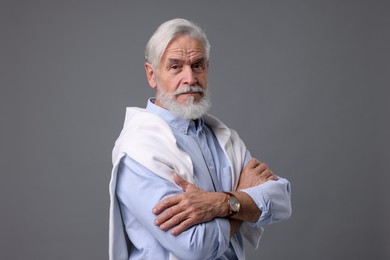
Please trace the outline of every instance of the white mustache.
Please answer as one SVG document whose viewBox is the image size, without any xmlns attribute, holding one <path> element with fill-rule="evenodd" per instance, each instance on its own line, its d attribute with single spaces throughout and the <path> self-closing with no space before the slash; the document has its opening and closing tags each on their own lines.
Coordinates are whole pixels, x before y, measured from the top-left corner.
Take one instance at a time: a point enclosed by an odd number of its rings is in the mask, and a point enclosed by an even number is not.
<svg viewBox="0 0 390 260">
<path fill-rule="evenodd" d="M 177 95 L 178 95 L 185 93 L 192 92 L 196 93 L 194 92 L 204 93 L 204 89 L 198 85 L 191 86 L 187 85 L 184 85 L 184 86 L 176 90 L 174 94 Z"/>
</svg>

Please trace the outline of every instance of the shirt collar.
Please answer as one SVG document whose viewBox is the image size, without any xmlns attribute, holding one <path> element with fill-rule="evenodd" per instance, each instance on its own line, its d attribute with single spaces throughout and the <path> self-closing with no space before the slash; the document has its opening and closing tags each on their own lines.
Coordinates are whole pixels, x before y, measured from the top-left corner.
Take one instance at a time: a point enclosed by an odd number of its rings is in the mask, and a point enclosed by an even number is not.
<svg viewBox="0 0 390 260">
<path fill-rule="evenodd" d="M 203 118 L 199 118 L 201 119 L 195 121 L 190 119 L 184 119 L 161 107 L 154 104 L 155 100 L 155 98 L 149 98 L 146 108 L 146 112 L 147 111 L 154 114 L 159 116 L 165 121 L 168 123 L 170 127 L 175 129 L 185 134 L 188 134 L 189 130 L 191 132 L 198 132 L 202 129 L 204 125 L 204 121 Z"/>
</svg>

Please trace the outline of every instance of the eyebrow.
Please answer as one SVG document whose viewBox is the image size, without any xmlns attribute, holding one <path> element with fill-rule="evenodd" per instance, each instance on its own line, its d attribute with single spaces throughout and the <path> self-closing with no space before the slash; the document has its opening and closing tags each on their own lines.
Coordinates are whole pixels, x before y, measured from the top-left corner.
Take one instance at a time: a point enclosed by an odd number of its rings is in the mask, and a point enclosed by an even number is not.
<svg viewBox="0 0 390 260">
<path fill-rule="evenodd" d="M 183 60 L 181 59 L 172 58 L 168 58 L 167 63 L 167 64 L 182 63 L 183 63 Z M 195 60 L 194 59 L 194 63 L 193 61 L 192 64 L 199 63 L 199 62 L 203 63 L 207 60 L 206 59 L 205 57 L 200 57 L 202 58 L 199 58 Z"/>
<path fill-rule="evenodd" d="M 168 64 L 179 63 L 183 62 L 183 60 L 179 59 L 172 58 L 168 58 L 167 62 Z"/>
<path fill-rule="evenodd" d="M 193 63 L 205 63 L 206 62 L 206 58 L 205 57 L 201 57 L 201 58 L 195 60 Z"/>
</svg>

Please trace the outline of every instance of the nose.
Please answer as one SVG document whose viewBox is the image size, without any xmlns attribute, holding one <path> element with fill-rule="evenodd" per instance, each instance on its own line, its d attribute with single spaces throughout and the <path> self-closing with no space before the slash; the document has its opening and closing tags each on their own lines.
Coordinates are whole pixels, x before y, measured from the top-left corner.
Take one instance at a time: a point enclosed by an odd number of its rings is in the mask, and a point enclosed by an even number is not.
<svg viewBox="0 0 390 260">
<path fill-rule="evenodd" d="M 191 66 L 185 66 L 185 69 L 183 71 L 183 76 L 182 81 L 183 84 L 187 84 L 191 86 L 197 83 L 197 79 L 195 74 Z"/>
</svg>

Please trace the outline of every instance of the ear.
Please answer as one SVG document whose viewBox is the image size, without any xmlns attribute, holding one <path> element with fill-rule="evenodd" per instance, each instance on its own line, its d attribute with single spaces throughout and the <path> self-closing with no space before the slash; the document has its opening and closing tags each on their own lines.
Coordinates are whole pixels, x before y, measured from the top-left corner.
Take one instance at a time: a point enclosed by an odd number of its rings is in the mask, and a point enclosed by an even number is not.
<svg viewBox="0 0 390 260">
<path fill-rule="evenodd" d="M 149 83 L 150 87 L 155 88 L 157 87 L 156 76 L 156 74 L 151 63 L 146 62 L 144 66 L 145 66 L 145 70 L 147 79 Z"/>
</svg>

